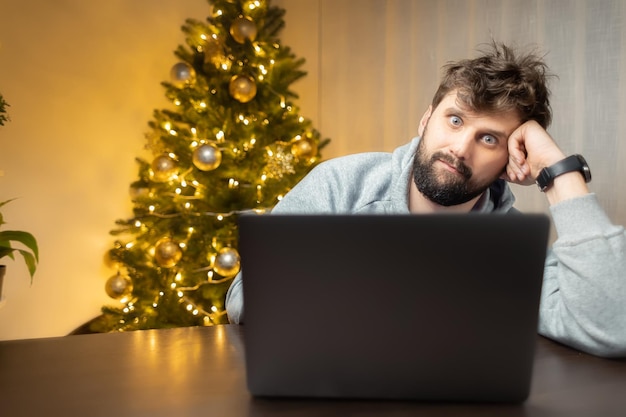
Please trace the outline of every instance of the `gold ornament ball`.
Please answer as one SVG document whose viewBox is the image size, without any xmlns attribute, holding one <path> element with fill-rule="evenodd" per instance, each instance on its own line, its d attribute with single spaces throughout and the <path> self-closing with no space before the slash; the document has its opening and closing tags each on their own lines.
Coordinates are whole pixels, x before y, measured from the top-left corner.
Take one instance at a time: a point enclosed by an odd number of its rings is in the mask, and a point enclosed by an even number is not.
<svg viewBox="0 0 626 417">
<path fill-rule="evenodd" d="M 195 70 L 190 65 L 185 62 L 179 62 L 172 67 L 170 71 L 170 76 L 174 84 L 180 87 L 195 80 Z"/>
<path fill-rule="evenodd" d="M 256 84 L 253 78 L 249 76 L 240 75 L 236 75 L 231 78 L 229 85 L 229 92 L 231 96 L 237 100 L 242 103 L 246 103 L 253 99 L 256 96 L 257 90 Z"/>
<path fill-rule="evenodd" d="M 240 44 L 244 44 L 246 40 L 254 41 L 256 38 L 258 30 L 256 25 L 253 20 L 248 17 L 240 16 L 234 20 L 230 28 L 230 33 L 234 40 Z"/>
<path fill-rule="evenodd" d="M 220 275 L 224 277 L 232 276 L 238 273 L 240 268 L 240 257 L 238 252 L 236 249 L 228 247 L 223 247 L 218 253 L 215 259 L 213 267 L 214 271 Z"/>
<path fill-rule="evenodd" d="M 177 167 L 175 161 L 167 155 L 163 154 L 156 157 L 152 163 L 152 171 L 153 177 L 155 181 L 167 181 L 176 171 Z"/>
<path fill-rule="evenodd" d="M 194 165 L 199 169 L 203 171 L 208 171 L 216 169 L 220 165 L 222 158 L 222 154 L 219 148 L 211 144 L 203 144 L 194 150 L 192 160 Z"/>
<path fill-rule="evenodd" d="M 155 259 L 158 265 L 165 268 L 169 268 L 175 266 L 179 262 L 182 257 L 182 251 L 179 245 L 170 239 L 166 237 L 159 240 L 155 246 Z"/>
<path fill-rule="evenodd" d="M 108 296 L 112 298 L 117 300 L 130 295 L 133 289 L 133 285 L 131 279 L 118 273 L 108 279 L 105 285 L 105 290 Z"/>
<path fill-rule="evenodd" d="M 299 158 L 311 158 L 316 156 L 318 151 L 317 145 L 313 139 L 307 138 L 303 138 L 294 141 L 291 148 L 291 151 L 293 155 Z"/>
</svg>

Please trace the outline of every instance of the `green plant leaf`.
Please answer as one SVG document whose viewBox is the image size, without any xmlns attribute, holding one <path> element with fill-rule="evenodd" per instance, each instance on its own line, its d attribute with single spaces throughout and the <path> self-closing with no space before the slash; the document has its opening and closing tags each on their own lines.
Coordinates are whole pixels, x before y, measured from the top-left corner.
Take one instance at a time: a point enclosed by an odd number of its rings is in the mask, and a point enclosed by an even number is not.
<svg viewBox="0 0 626 417">
<path fill-rule="evenodd" d="M 0 246 L 6 247 L 10 247 L 10 242 L 20 242 L 30 250 L 34 256 L 34 258 L 37 262 L 39 260 L 38 253 L 38 245 L 36 240 L 32 234 L 28 232 L 20 231 L 8 230 L 10 231 L 0 231 Z"/>
<path fill-rule="evenodd" d="M 0 231 L 0 258 L 9 257 L 10 259 L 15 260 L 14 252 L 18 252 L 22 256 L 30 274 L 32 284 L 34 274 L 36 270 L 39 259 L 39 250 L 37 242 L 34 236 L 30 232 L 11 230 Z M 12 246 L 12 243 L 20 243 L 28 249 L 17 248 Z M 1 202 L 0 203 L 0 208 L 13 200 L 11 199 Z M 5 224 L 2 213 L 0 213 L 0 226 Z"/>
</svg>

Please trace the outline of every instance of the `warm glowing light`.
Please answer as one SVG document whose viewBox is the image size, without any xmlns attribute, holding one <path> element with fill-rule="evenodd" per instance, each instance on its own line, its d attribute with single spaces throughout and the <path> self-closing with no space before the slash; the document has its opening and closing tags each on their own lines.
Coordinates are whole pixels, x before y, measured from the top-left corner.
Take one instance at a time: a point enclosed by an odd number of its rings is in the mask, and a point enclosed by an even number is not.
<svg viewBox="0 0 626 417">
<path fill-rule="evenodd" d="M 159 297 L 160 295 L 162 297 L 164 294 L 163 290 L 162 292 L 161 290 L 159 293 Z"/>
<path fill-rule="evenodd" d="M 223 140 L 224 138 L 224 133 L 223 131 L 219 131 L 216 135 L 216 138 L 219 140 Z"/>
<path fill-rule="evenodd" d="M 155 301 L 152 305 L 155 309 L 158 305 Z"/>
<path fill-rule="evenodd" d="M 299 122 L 301 123 L 305 121 L 304 117 L 302 116 L 299 117 Z"/>
<path fill-rule="evenodd" d="M 201 34 L 200 37 L 201 39 L 206 40 L 207 38 L 208 37 L 204 34 Z"/>
<path fill-rule="evenodd" d="M 183 103 L 179 100 L 177 98 L 174 102 L 174 104 L 177 106 L 179 106 Z"/>
<path fill-rule="evenodd" d="M 170 135 L 175 136 L 177 136 L 177 131 L 174 130 L 174 129 L 170 129 L 172 130 L 169 130 Z"/>
<path fill-rule="evenodd" d="M 182 274 L 179 272 L 178 272 L 175 277 L 176 282 L 177 281 L 181 281 L 182 279 Z"/>
<path fill-rule="evenodd" d="M 184 294 L 182 293 L 184 292 L 178 291 L 177 293 L 178 297 L 182 298 Z"/>
<path fill-rule="evenodd" d="M 252 145 L 254 145 L 256 143 L 256 139 L 255 138 L 251 138 L 250 143 Z"/>
<path fill-rule="evenodd" d="M 211 311 L 216 312 L 218 312 L 218 308 L 216 306 L 212 306 L 211 309 Z"/>
<path fill-rule="evenodd" d="M 282 200 L 283 196 L 282 195 L 278 195 L 280 196 L 277 196 L 277 200 L 279 201 Z"/>
<path fill-rule="evenodd" d="M 193 127 L 190 129 L 193 135 L 196 136 L 197 131 L 195 127 Z"/>
<path fill-rule="evenodd" d="M 223 13 L 223 11 L 218 9 L 215 13 L 217 17 L 218 16 L 221 16 Z"/>
<path fill-rule="evenodd" d="M 176 188 L 175 191 L 176 194 L 180 195 L 182 192 L 181 188 Z"/>
<path fill-rule="evenodd" d="M 181 185 L 182 187 L 186 187 L 187 185 L 186 181 L 184 179 L 182 180 L 181 181 Z"/>
<path fill-rule="evenodd" d="M 301 135 L 297 135 L 296 134 L 295 139 L 298 140 L 302 139 L 302 136 Z"/>
<path fill-rule="evenodd" d="M 193 315 L 198 315 L 199 311 L 196 309 L 195 308 L 192 312 Z"/>
<path fill-rule="evenodd" d="M 170 287 L 172 290 L 176 288 L 177 284 L 176 286 L 176 283 L 172 283 L 171 282 Z"/>
<path fill-rule="evenodd" d="M 152 212 L 156 211 L 155 210 L 155 206 L 154 205 L 150 205 L 149 207 L 149 211 Z"/>
<path fill-rule="evenodd" d="M 171 124 L 168 122 L 166 122 L 163 126 L 163 128 L 167 131 L 171 130 Z"/>
<path fill-rule="evenodd" d="M 266 181 L 267 177 L 265 174 L 262 174 L 261 176 L 261 180 L 264 181 Z"/>
<path fill-rule="evenodd" d="M 220 221 L 222 221 L 224 218 L 221 214 L 217 216 L 217 220 Z"/>
<path fill-rule="evenodd" d="M 202 101 L 204 102 L 200 102 L 200 104 L 199 104 L 201 108 L 206 108 L 207 106 L 206 102 Z"/>
<path fill-rule="evenodd" d="M 138 219 L 135 223 L 136 228 L 137 227 L 141 227 L 141 223 Z"/>
<path fill-rule="evenodd" d="M 190 311 L 194 308 L 193 307 L 191 304 L 188 304 L 186 307 L 187 310 Z"/>
</svg>

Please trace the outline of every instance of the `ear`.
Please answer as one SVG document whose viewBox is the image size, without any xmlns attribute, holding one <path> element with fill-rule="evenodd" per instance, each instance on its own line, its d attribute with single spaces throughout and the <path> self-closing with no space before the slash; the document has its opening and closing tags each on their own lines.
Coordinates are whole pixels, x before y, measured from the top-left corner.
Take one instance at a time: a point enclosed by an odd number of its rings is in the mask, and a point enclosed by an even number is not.
<svg viewBox="0 0 626 417">
<path fill-rule="evenodd" d="M 432 113 L 432 105 L 429 105 L 428 109 L 426 111 L 422 117 L 419 124 L 418 129 L 418 134 L 420 137 L 423 136 L 424 131 Z"/>
</svg>

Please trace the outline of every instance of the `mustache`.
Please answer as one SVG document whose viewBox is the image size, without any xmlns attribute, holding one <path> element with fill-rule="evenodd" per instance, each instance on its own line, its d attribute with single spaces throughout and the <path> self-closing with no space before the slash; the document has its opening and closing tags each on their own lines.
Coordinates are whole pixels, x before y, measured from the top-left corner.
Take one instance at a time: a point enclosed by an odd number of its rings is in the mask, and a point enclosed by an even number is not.
<svg viewBox="0 0 626 417">
<path fill-rule="evenodd" d="M 434 162 L 436 160 L 440 160 L 454 167 L 465 179 L 469 179 L 472 175 L 472 170 L 466 165 L 461 161 L 455 158 L 448 153 L 438 151 L 433 154 L 431 158 L 431 162 Z"/>
</svg>

